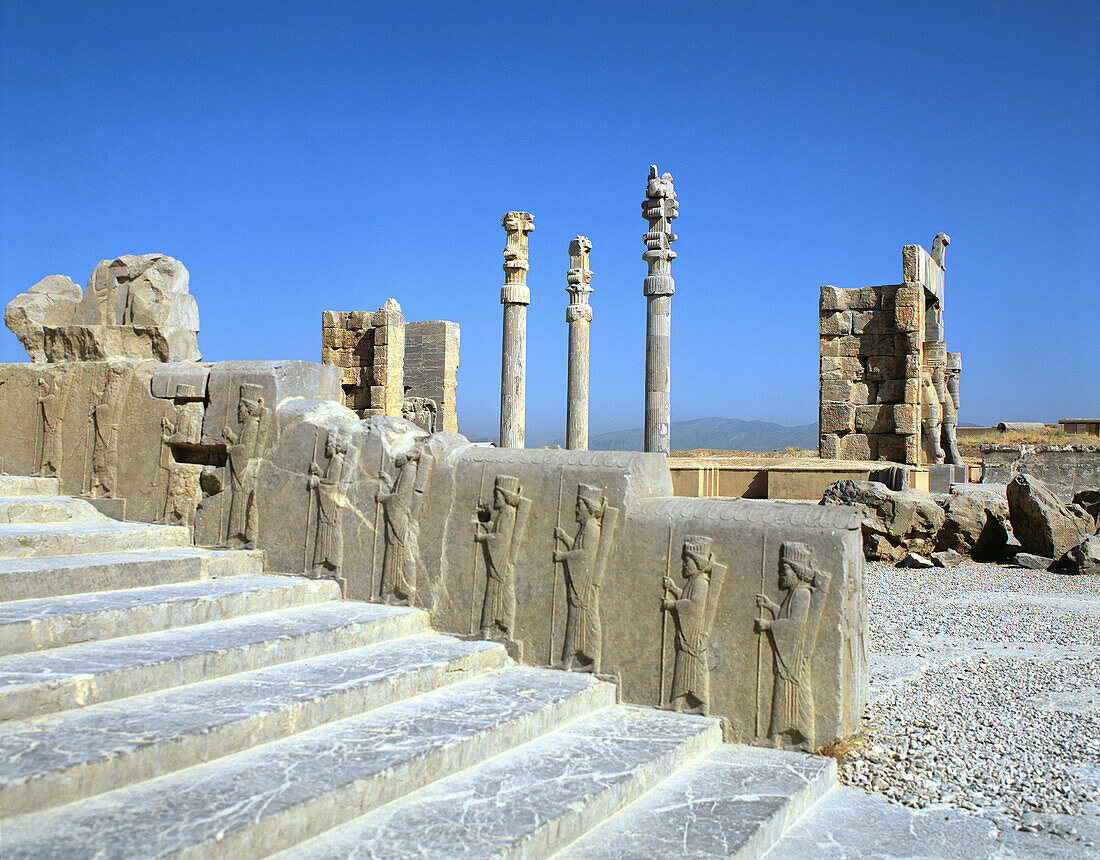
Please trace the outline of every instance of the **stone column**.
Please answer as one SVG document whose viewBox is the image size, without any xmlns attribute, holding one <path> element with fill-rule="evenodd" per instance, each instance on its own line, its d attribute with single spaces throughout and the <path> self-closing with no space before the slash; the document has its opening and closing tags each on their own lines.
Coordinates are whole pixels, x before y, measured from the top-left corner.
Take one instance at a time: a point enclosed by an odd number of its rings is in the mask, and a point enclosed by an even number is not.
<svg viewBox="0 0 1100 860">
<path fill-rule="evenodd" d="M 592 242 L 586 237 L 578 235 L 569 245 L 570 265 L 567 277 L 570 300 L 566 315 L 569 333 L 568 338 L 568 375 L 566 448 L 572 450 L 588 450 L 589 373 L 589 328 L 592 317 L 592 310 L 588 303 L 591 291 L 591 272 L 589 268 L 589 257 Z"/>
<path fill-rule="evenodd" d="M 648 263 L 648 275 L 645 279 L 643 292 L 647 299 L 647 314 L 644 451 L 669 454 L 670 449 L 670 320 L 671 298 L 674 292 L 674 281 L 671 275 L 671 261 L 677 256 L 669 245 L 678 238 L 671 231 L 671 221 L 677 217 L 678 205 L 670 173 L 658 176 L 656 165 L 651 165 L 645 200 L 642 204 L 643 216 L 650 224 L 644 239 L 647 249 L 642 258 Z"/>
<path fill-rule="evenodd" d="M 529 267 L 527 234 L 534 229 L 533 216 L 529 213 L 512 211 L 502 216 L 502 224 L 507 234 L 504 267 L 506 282 L 501 291 L 501 301 L 504 306 L 501 390 L 500 448 L 523 448 L 525 432 L 526 309 L 530 302 L 530 292 L 526 283 L 527 271 Z"/>
</svg>

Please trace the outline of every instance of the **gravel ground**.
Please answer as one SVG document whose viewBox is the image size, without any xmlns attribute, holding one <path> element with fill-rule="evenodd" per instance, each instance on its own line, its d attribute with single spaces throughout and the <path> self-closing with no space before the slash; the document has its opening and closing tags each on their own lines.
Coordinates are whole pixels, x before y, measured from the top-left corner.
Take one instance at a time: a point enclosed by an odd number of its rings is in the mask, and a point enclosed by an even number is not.
<svg viewBox="0 0 1100 860">
<path fill-rule="evenodd" d="M 1100 856 L 1100 847 L 1093 841 L 1100 828 L 1100 577 L 1063 575 L 969 562 L 954 569 L 908 570 L 881 563 L 867 563 L 866 574 L 870 610 L 872 701 L 864 721 L 864 744 L 847 754 L 841 764 L 841 782 L 883 794 L 893 801 L 918 809 L 942 804 L 988 818 L 1000 828 L 1039 832 L 1075 843 L 1084 856 Z"/>
</svg>

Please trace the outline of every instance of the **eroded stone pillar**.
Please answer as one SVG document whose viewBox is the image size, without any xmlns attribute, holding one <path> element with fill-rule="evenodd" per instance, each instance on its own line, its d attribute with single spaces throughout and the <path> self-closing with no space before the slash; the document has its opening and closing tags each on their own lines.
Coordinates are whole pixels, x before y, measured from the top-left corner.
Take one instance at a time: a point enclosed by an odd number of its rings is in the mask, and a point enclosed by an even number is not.
<svg viewBox="0 0 1100 860">
<path fill-rule="evenodd" d="M 670 245 L 677 237 L 671 230 L 671 221 L 677 217 L 678 205 L 670 173 L 659 176 L 656 165 L 651 165 L 645 200 L 642 204 L 643 216 L 650 224 L 644 239 L 647 249 L 642 258 L 648 263 L 648 274 L 644 282 L 643 292 L 647 299 L 647 316 L 644 444 L 644 451 L 670 453 L 670 314 L 674 283 L 671 273 L 671 262 L 676 256 Z"/>
<path fill-rule="evenodd" d="M 588 303 L 591 291 L 591 272 L 589 268 L 589 257 L 592 242 L 586 237 L 578 235 L 569 245 L 570 265 L 567 277 L 570 300 L 566 315 L 569 333 L 568 338 L 568 374 L 566 448 L 572 450 L 588 450 L 589 382 L 589 328 L 592 317 L 592 310 Z"/>
<path fill-rule="evenodd" d="M 527 234 L 534 229 L 533 217 L 530 213 L 511 211 L 502 216 L 502 223 L 507 235 L 503 266 L 507 281 L 501 291 L 501 301 L 504 307 L 501 390 L 500 448 L 523 448 L 525 439 L 525 370 L 526 348 L 526 309 L 530 302 L 530 293 L 526 280 L 529 263 Z"/>
</svg>

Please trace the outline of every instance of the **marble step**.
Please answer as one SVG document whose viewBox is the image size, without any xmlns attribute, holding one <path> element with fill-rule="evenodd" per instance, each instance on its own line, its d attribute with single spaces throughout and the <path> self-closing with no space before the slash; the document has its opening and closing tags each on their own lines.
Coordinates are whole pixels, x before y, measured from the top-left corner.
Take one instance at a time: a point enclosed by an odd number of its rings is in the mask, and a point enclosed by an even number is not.
<svg viewBox="0 0 1100 860">
<path fill-rule="evenodd" d="M 109 521 L 25 524 L 0 524 L 0 559 L 48 556 L 61 556 L 145 549 L 159 549 L 191 545 L 191 533 L 189 528 L 181 526 L 168 526 Z"/>
<path fill-rule="evenodd" d="M 437 782 L 285 853 L 284 857 L 307 858 L 431 858 L 546 857 L 623 808 L 683 765 L 721 744 L 720 723 L 714 719 L 673 714 L 654 709 L 612 706 L 446 779 Z"/>
<path fill-rule="evenodd" d="M 246 615 L 341 599 L 339 586 L 332 580 L 313 580 L 300 576 L 261 575 L 254 576 L 233 576 L 220 579 L 0 603 L 0 656 L 56 648 L 79 643 L 179 628 Z"/>
<path fill-rule="evenodd" d="M 615 688 L 584 675 L 525 667 L 513 667 L 330 724 L 204 765 L 53 809 L 4 819 L 4 859 L 68 856 L 156 857 L 179 856 L 214 858 L 261 857 L 291 846 L 516 745 L 522 744 L 614 702 Z"/>
<path fill-rule="evenodd" d="M 20 476 L 0 475 L 0 497 L 27 496 L 58 496 L 60 492 L 60 480 L 56 478 L 47 478 Z"/>
<path fill-rule="evenodd" d="M 21 497 L 0 497 L 0 523 L 52 523 L 75 521 L 110 523 L 110 519 L 101 513 L 87 500 L 64 496 L 25 496 Z"/>
<path fill-rule="evenodd" d="M 0 720 L 31 717 L 301 659 L 366 646 L 383 640 L 421 632 L 427 624 L 427 614 L 420 610 L 354 602 L 335 602 L 246 616 L 173 630 L 72 645 L 41 652 L 0 657 Z"/>
<path fill-rule="evenodd" d="M 743 746 L 723 745 L 690 764 L 555 856 L 564 860 L 622 860 L 673 856 L 687 860 L 709 860 L 713 858 L 759 858 L 776 845 L 784 833 L 836 785 L 836 764 L 832 758 Z"/>
<path fill-rule="evenodd" d="M 431 633 L 406 637 L 355 650 L 303 660 L 159 692 L 33 719 L 0 724 L 0 809 L 8 817 L 68 803 L 222 757 L 436 689 L 503 666 L 508 660 L 503 645 L 479 640 L 466 641 Z"/>
<path fill-rule="evenodd" d="M 24 600 L 200 580 L 233 575 L 251 575 L 263 572 L 264 552 L 257 550 L 217 551 L 193 547 L 180 547 L 169 549 L 16 559 L 0 559 L 0 601 Z"/>
</svg>

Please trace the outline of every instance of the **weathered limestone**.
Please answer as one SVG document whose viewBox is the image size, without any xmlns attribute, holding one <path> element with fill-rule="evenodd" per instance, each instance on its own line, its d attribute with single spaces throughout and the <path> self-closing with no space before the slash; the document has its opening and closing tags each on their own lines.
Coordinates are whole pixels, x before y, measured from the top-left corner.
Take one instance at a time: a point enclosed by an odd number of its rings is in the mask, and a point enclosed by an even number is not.
<svg viewBox="0 0 1100 860">
<path fill-rule="evenodd" d="M 1000 493 L 969 489 L 953 491 L 942 504 L 946 520 L 936 538 L 936 547 L 941 550 L 955 551 L 979 561 L 998 561 L 1002 559 L 1010 536 L 1009 509 L 1006 497 Z"/>
<path fill-rule="evenodd" d="M 1089 514 L 1075 505 L 1064 505 L 1040 481 L 1027 475 L 1018 475 L 1007 486 L 1007 498 L 1013 533 L 1025 551 L 1036 555 L 1059 559 L 1093 532 L 1096 524 Z"/>
<path fill-rule="evenodd" d="M 670 244 L 677 238 L 671 229 L 671 223 L 678 215 L 678 205 L 671 175 L 667 172 L 659 177 L 656 165 L 651 165 L 645 200 L 642 204 L 643 216 L 650 226 L 644 237 L 647 249 L 642 256 L 648 265 L 648 274 L 644 282 L 643 293 L 647 298 L 644 452 L 670 453 L 670 378 L 671 298 L 674 292 L 674 282 L 671 272 L 671 261 L 677 257 Z"/>
<path fill-rule="evenodd" d="M 927 557 L 935 548 L 935 541 L 945 519 L 945 513 L 929 494 L 913 489 L 894 491 L 877 482 L 842 480 L 829 486 L 820 504 L 828 506 L 836 505 L 856 507 L 861 515 L 864 553 L 869 560 L 887 560 L 896 562 L 912 551 Z"/>
<path fill-rule="evenodd" d="M 956 440 L 961 362 L 959 354 L 945 352 L 942 311 L 944 292 L 943 249 L 950 240 L 941 232 L 933 243 L 937 259 L 915 244 L 903 248 L 903 284 L 850 289 L 821 286 L 819 304 L 820 364 L 819 454 L 823 458 L 886 460 L 912 465 L 948 463 L 961 466 Z"/>
<path fill-rule="evenodd" d="M 1027 475 L 1041 481 L 1045 487 L 1063 503 L 1070 503 L 1079 492 L 1100 488 L 1100 444 L 1075 443 L 1060 445 L 994 444 L 981 446 L 983 483 L 1009 484 L 1017 475 Z"/>
<path fill-rule="evenodd" d="M 505 284 L 501 291 L 501 302 L 503 306 L 503 335 L 501 389 L 501 414 L 499 443 L 502 448 L 524 448 L 525 438 L 526 309 L 530 302 L 530 292 L 526 282 L 529 263 L 527 235 L 534 229 L 534 219 L 530 213 L 511 211 L 502 216 L 502 223 L 507 235 L 504 257 Z"/>
<path fill-rule="evenodd" d="M 589 296 L 592 291 L 589 258 L 592 245 L 588 238 L 578 235 L 569 245 L 570 262 L 567 291 L 571 297 L 566 316 L 568 327 L 568 371 L 566 448 L 570 450 L 588 450 L 589 378 L 589 328 L 592 318 L 592 310 L 589 304 Z"/>
<path fill-rule="evenodd" d="M 391 299 L 375 313 L 326 311 L 322 315 L 322 363 L 343 369 L 343 404 L 363 418 L 373 415 L 392 415 L 406 418 L 429 432 L 445 431 L 457 432 L 455 396 L 459 358 L 459 327 L 455 323 L 443 321 L 404 322 L 397 302 Z"/>
<path fill-rule="evenodd" d="M 164 255 L 152 254 L 102 260 L 93 272 L 84 291 L 67 278 L 59 275 L 49 276 L 10 302 L 5 313 L 5 322 L 18 337 L 35 363 L 121 358 L 166 361 L 198 361 L 201 357 L 197 346 L 198 312 L 194 298 L 188 294 L 189 275 L 182 263 Z"/>
</svg>

